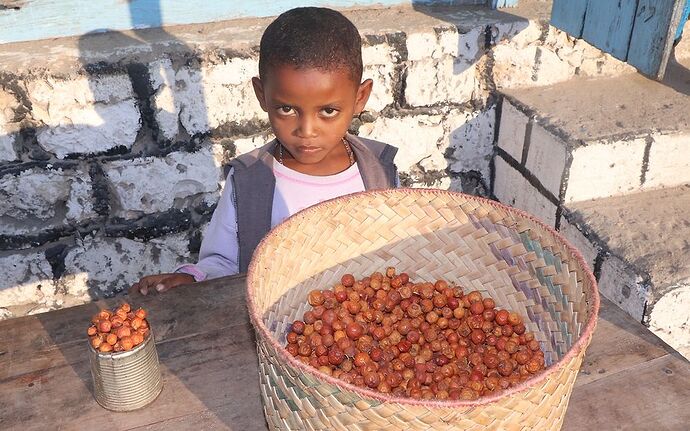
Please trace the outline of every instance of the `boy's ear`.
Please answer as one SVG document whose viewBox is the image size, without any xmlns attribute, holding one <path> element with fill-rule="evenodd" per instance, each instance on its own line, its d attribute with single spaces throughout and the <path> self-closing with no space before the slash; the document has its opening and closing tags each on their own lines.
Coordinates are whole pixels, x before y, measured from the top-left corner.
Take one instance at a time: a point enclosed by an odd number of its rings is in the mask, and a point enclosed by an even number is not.
<svg viewBox="0 0 690 431">
<path fill-rule="evenodd" d="M 253 88 L 258 101 L 263 111 L 267 113 L 267 109 L 265 101 L 265 96 L 264 92 L 263 83 L 259 77 L 253 77 L 252 82 Z"/>
<path fill-rule="evenodd" d="M 373 86 L 373 82 L 371 79 L 367 79 L 361 83 L 358 88 L 357 93 L 355 104 L 355 109 L 354 111 L 355 115 L 359 115 L 363 111 L 366 104 L 370 96 Z"/>
</svg>

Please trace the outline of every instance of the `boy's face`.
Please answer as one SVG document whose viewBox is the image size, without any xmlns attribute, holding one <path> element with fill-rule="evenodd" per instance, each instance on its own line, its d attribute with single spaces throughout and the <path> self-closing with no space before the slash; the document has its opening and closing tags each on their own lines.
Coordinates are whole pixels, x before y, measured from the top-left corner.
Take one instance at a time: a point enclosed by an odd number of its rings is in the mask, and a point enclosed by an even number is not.
<svg viewBox="0 0 690 431">
<path fill-rule="evenodd" d="M 314 175 L 327 175 L 339 172 L 349 166 L 349 160 L 342 141 L 354 115 L 358 115 L 363 110 L 371 91 L 373 81 L 367 80 L 360 84 L 353 81 L 347 70 L 336 69 L 329 71 L 311 68 L 298 69 L 291 66 L 278 66 L 270 69 L 263 80 L 257 78 L 253 79 L 254 90 L 263 110 L 267 112 L 274 132 L 289 154 L 283 153 L 284 163 L 295 170 Z"/>
</svg>

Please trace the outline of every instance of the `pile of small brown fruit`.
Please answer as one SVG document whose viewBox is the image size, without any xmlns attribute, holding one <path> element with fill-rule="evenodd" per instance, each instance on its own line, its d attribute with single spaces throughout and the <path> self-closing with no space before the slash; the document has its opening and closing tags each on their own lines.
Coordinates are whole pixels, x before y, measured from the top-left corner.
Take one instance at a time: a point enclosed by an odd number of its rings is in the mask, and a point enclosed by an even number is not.
<svg viewBox="0 0 690 431">
<path fill-rule="evenodd" d="M 142 307 L 133 312 L 129 304 L 124 303 L 113 311 L 105 310 L 101 310 L 91 318 L 91 324 L 87 330 L 91 345 L 96 351 L 103 353 L 118 352 L 122 352 L 131 350 L 138 345 L 144 342 L 150 331 L 147 319 L 147 313 Z"/>
<path fill-rule="evenodd" d="M 496 308 L 495 300 L 475 291 L 464 293 L 462 288 L 443 281 L 412 283 L 407 273 L 397 274 L 395 268 L 389 266 L 384 273 L 376 272 L 358 281 L 352 274 L 345 274 L 332 290 L 312 290 L 307 297 L 312 308 L 304 313 L 302 320 L 293 321 L 286 336 L 286 349 L 292 356 L 328 375 L 357 386 L 370 388 L 387 394 L 418 399 L 474 400 L 512 387 L 542 371 L 545 367 L 544 354 L 533 334 L 528 332 L 519 314 Z"/>
</svg>

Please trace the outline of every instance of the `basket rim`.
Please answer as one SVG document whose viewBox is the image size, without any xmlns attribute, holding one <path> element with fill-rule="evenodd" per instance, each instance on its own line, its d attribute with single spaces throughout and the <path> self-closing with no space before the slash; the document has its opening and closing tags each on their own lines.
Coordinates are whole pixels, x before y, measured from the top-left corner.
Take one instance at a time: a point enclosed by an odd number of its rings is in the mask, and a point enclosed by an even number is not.
<svg viewBox="0 0 690 431">
<path fill-rule="evenodd" d="M 475 407 L 489 404 L 515 395 L 541 383 L 561 369 L 588 346 L 596 326 L 600 305 L 598 286 L 594 275 L 580 252 L 567 239 L 554 229 L 526 211 L 488 199 L 463 193 L 445 190 L 425 188 L 396 188 L 359 192 L 330 199 L 295 213 L 269 232 L 258 245 L 248 267 L 246 282 L 247 293 L 246 298 L 250 319 L 255 329 L 263 339 L 269 342 L 284 362 L 304 373 L 342 389 L 353 392 L 362 397 L 379 401 L 404 405 L 437 408 Z M 345 201 L 354 200 L 366 195 L 421 194 L 458 196 L 464 199 L 490 205 L 534 222 L 562 242 L 580 265 L 591 286 L 588 292 L 590 300 L 587 305 L 590 310 L 590 314 L 581 334 L 564 356 L 539 374 L 497 394 L 481 397 L 475 401 L 449 400 L 420 400 L 412 398 L 391 396 L 368 388 L 362 388 L 325 374 L 310 366 L 301 362 L 288 353 L 284 347 L 278 343 L 267 328 L 258 312 L 253 290 L 253 280 L 257 271 L 257 262 L 254 256 L 267 247 L 268 242 L 282 230 L 299 219 L 325 208 L 340 204 Z"/>
</svg>

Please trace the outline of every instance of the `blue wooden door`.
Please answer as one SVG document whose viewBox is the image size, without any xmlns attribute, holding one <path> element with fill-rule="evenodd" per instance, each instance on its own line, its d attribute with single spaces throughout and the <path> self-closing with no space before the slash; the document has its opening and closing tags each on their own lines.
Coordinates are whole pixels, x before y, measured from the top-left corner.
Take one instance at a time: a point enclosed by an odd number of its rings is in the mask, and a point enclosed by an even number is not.
<svg viewBox="0 0 690 431">
<path fill-rule="evenodd" d="M 593 45 L 621 60 L 626 61 L 642 73 L 657 79 L 662 79 L 687 0 L 554 0 L 552 11 L 551 24 L 573 36 L 584 39 Z"/>
</svg>

